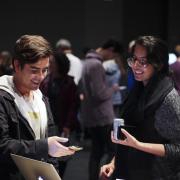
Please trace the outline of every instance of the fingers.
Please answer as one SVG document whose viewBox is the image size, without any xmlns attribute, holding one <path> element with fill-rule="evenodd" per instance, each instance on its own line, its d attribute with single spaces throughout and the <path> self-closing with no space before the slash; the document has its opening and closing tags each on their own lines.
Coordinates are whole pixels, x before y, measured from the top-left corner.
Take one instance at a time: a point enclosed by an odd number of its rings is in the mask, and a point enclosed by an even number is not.
<svg viewBox="0 0 180 180">
<path fill-rule="evenodd" d="M 113 172 L 113 167 L 112 169 L 111 165 L 107 164 L 109 165 L 105 165 L 101 167 L 100 173 L 100 177 L 103 179 L 107 179 L 111 176 Z"/>
<path fill-rule="evenodd" d="M 60 138 L 62 137 L 52 136 L 54 137 L 49 137 L 48 140 L 48 151 L 49 155 L 51 155 L 53 157 L 59 157 L 64 156 L 71 155 L 75 153 L 75 151 L 71 150 L 67 147 L 62 145 L 61 142 L 66 142 L 69 140 L 66 138 Z"/>
<path fill-rule="evenodd" d="M 126 130 L 122 128 L 121 131 L 125 136 L 129 136 L 130 135 Z"/>
<path fill-rule="evenodd" d="M 72 155 L 76 152 L 75 151 L 71 150 L 67 147 L 64 146 L 59 143 L 55 146 L 57 146 L 56 153 L 56 157 L 60 157 L 70 155 Z"/>
<path fill-rule="evenodd" d="M 109 177 L 112 175 L 113 171 L 111 168 L 110 168 L 107 173 L 106 176 Z"/>
<path fill-rule="evenodd" d="M 107 176 L 106 169 L 103 167 L 105 166 L 101 167 L 100 173 L 99 176 L 101 180 L 107 180 L 108 178 L 108 174 Z"/>
<path fill-rule="evenodd" d="M 111 139 L 113 143 L 120 144 L 124 144 L 124 142 L 126 142 L 128 135 L 130 135 L 126 130 L 122 129 L 121 130 L 123 134 L 124 134 L 126 138 L 124 140 L 120 139 L 118 140 L 114 139 L 113 132 L 112 130 L 111 132 Z"/>
<path fill-rule="evenodd" d="M 126 139 L 135 139 L 133 136 L 124 129 L 121 129 L 122 133 L 126 136 Z"/>
<path fill-rule="evenodd" d="M 56 146 L 59 150 L 60 151 L 61 150 L 63 152 L 73 152 L 75 151 L 71 150 L 67 147 L 58 142 L 57 142 Z"/>
<path fill-rule="evenodd" d="M 67 138 L 55 136 L 56 137 L 54 137 L 56 141 L 64 143 L 69 141 L 69 139 Z"/>
</svg>

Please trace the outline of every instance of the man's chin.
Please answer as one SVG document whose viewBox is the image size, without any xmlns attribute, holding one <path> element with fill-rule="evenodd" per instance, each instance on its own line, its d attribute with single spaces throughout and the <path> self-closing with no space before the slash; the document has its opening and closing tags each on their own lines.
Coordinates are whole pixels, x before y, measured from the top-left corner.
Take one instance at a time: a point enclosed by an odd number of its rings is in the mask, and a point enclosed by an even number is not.
<svg viewBox="0 0 180 180">
<path fill-rule="evenodd" d="M 33 85 L 31 90 L 35 90 L 39 89 L 39 85 L 35 85 L 34 87 Z"/>
</svg>

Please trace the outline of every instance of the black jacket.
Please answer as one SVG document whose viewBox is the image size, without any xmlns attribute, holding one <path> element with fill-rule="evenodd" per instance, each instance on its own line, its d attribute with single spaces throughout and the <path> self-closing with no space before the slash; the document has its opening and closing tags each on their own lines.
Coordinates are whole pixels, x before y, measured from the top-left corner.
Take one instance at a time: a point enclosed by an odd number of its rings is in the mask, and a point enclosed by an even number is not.
<svg viewBox="0 0 180 180">
<path fill-rule="evenodd" d="M 14 179 L 12 180 L 18 179 L 14 175 L 19 173 L 15 165 L 10 156 L 10 153 L 12 153 L 39 160 L 50 162 L 56 164 L 56 159 L 48 157 L 48 148 L 47 139 L 35 140 L 35 135 L 33 131 L 27 121 L 22 115 L 15 104 L 14 97 L 4 90 L 0 90 L 0 178 L 8 180 Z M 46 131 L 46 137 L 53 135 L 54 129 L 54 125 L 53 120 L 47 100 L 43 96 L 43 100 L 45 103 L 47 108 L 48 120 L 48 128 Z"/>
<path fill-rule="evenodd" d="M 179 118 L 180 109 L 179 108 L 180 98 L 177 92 L 174 88 L 173 83 L 170 78 L 166 77 L 162 78 L 154 77 L 148 84 L 144 89 L 141 83 L 136 84 L 136 85 L 124 104 L 121 113 L 121 117 L 125 119 L 125 124 L 135 126 L 135 129 L 127 129 L 130 133 L 136 137 L 140 142 L 163 144 L 165 149 L 165 156 L 163 157 L 156 156 L 130 147 L 120 145 L 117 147 L 116 162 L 116 168 L 115 175 L 127 180 L 175 180 L 180 179 L 180 116 Z"/>
</svg>

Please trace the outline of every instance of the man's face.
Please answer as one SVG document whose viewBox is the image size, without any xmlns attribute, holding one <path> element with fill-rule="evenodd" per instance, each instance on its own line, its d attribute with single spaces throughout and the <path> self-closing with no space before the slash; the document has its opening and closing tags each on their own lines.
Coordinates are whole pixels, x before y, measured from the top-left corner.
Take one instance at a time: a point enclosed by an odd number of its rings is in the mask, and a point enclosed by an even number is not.
<svg viewBox="0 0 180 180">
<path fill-rule="evenodd" d="M 15 72 L 16 78 L 18 82 L 18 86 L 20 86 L 20 89 L 24 89 L 22 90 L 25 91 L 20 93 L 28 92 L 32 90 L 36 90 L 39 88 L 40 84 L 47 74 L 49 65 L 49 57 L 45 58 L 40 58 L 36 63 L 30 64 L 25 64 L 23 68 L 21 68 L 18 61 L 16 59 L 15 62 Z"/>
</svg>

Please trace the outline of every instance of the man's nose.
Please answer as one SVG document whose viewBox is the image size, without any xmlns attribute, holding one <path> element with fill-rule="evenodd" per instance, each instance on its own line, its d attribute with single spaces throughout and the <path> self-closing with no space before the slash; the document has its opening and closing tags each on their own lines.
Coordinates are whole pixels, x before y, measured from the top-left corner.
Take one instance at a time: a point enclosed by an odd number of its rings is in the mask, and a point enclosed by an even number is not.
<svg viewBox="0 0 180 180">
<path fill-rule="evenodd" d="M 45 78 L 46 74 L 45 72 L 40 71 L 39 76 L 40 79 L 43 80 Z"/>
</svg>

